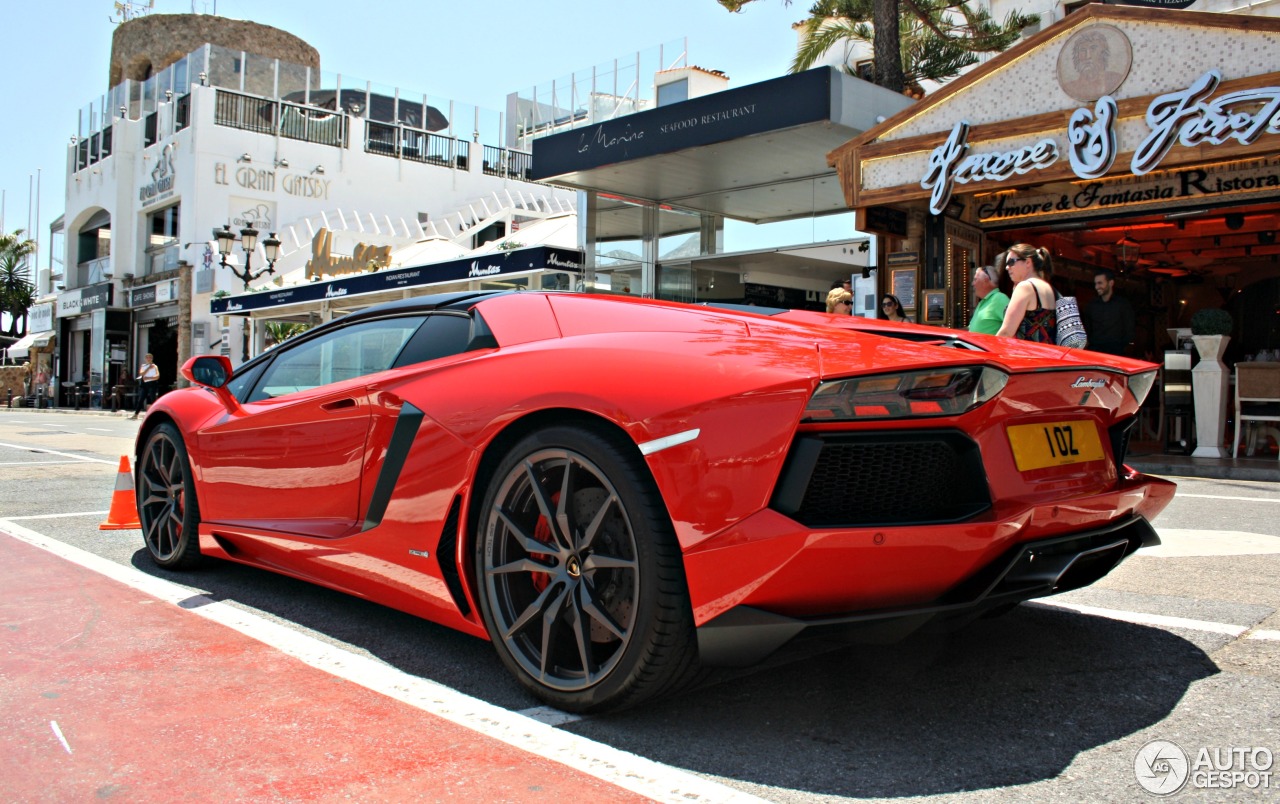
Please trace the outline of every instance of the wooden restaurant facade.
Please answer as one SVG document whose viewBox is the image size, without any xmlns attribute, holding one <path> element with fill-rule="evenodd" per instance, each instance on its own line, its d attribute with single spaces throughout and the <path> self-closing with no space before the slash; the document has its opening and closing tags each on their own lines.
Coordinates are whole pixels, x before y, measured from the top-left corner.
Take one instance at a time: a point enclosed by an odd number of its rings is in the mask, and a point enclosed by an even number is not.
<svg viewBox="0 0 1280 804">
<path fill-rule="evenodd" d="M 1117 272 L 1119 292 L 1131 300 L 1139 321 L 1131 356 L 1153 358 L 1171 346 L 1169 329 L 1187 327 L 1192 313 L 1204 307 L 1225 307 L 1235 318 L 1234 358 L 1280 346 L 1280 19 L 1091 4 L 830 152 L 827 160 L 837 169 L 846 201 L 857 213 L 858 229 L 878 234 L 881 291 L 897 293 L 920 321 L 965 328 L 976 302 L 968 285 L 974 269 L 1016 242 L 1048 247 L 1053 254 L 1056 286 L 1091 302 L 1093 273 L 1101 267 Z"/>
</svg>

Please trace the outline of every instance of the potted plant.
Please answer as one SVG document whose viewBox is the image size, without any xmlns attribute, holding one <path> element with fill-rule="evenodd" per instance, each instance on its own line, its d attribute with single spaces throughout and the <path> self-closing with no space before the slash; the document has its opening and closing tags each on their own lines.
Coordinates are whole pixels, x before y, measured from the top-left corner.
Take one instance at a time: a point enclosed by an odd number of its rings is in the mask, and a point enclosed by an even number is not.
<svg viewBox="0 0 1280 804">
<path fill-rule="evenodd" d="M 1223 446 L 1225 430 L 1226 404 L 1228 393 L 1228 371 L 1221 361 L 1233 327 L 1232 317 L 1227 311 L 1220 309 L 1200 309 L 1191 318 L 1192 339 L 1201 358 L 1192 373 L 1192 381 L 1196 419 L 1197 447 L 1192 454 L 1196 457 L 1226 457 L 1229 453 Z"/>
</svg>

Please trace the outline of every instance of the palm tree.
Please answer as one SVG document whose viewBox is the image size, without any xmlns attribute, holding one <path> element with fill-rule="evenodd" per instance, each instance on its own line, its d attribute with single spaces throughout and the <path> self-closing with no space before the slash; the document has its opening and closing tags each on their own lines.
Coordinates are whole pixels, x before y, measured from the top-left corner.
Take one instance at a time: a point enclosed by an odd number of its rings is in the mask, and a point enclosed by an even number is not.
<svg viewBox="0 0 1280 804">
<path fill-rule="evenodd" d="M 35 300 L 35 290 L 29 278 L 28 258 L 35 252 L 36 245 L 34 241 L 23 238 L 24 231 L 19 229 L 10 234 L 0 234 L 0 312 L 9 315 L 5 331 L 6 336 L 19 337 L 25 334 L 27 310 Z"/>
<path fill-rule="evenodd" d="M 309 325 L 298 322 L 276 321 L 267 321 L 266 326 L 266 338 L 268 342 L 268 348 L 282 343 L 292 337 L 309 329 Z"/>
<path fill-rule="evenodd" d="M 790 70 L 796 73 L 810 68 L 832 48 L 847 42 L 870 43 L 873 51 L 873 83 L 899 92 L 910 89 L 913 94 L 921 92 L 920 81 L 944 81 L 978 61 L 978 54 L 1001 52 L 1016 42 L 1024 28 L 1037 22 L 1039 16 L 1010 13 L 1001 24 L 994 21 L 988 11 L 971 8 L 965 0 L 817 0 L 810 10 L 810 16 L 803 24 L 802 40 Z M 725 8 L 736 12 L 752 0 L 717 0 Z"/>
</svg>

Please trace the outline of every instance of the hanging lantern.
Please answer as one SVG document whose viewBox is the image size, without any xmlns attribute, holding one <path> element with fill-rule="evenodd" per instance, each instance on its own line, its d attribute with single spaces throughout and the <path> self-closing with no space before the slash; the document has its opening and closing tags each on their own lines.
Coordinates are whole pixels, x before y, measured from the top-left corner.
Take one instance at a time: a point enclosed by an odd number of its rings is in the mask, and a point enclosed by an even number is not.
<svg viewBox="0 0 1280 804">
<path fill-rule="evenodd" d="M 1131 271 L 1136 266 L 1141 253 L 1141 249 L 1139 243 L 1129 237 L 1126 233 L 1113 247 L 1118 269 L 1123 272 Z"/>
</svg>

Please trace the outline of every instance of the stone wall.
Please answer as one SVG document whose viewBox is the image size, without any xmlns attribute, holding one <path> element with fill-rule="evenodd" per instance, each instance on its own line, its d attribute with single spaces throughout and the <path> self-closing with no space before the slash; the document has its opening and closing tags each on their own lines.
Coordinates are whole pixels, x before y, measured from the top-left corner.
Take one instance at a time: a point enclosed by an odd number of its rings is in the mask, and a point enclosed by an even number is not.
<svg viewBox="0 0 1280 804">
<path fill-rule="evenodd" d="M 153 14 L 128 21 L 118 26 L 113 34 L 108 89 L 127 79 L 141 81 L 157 73 L 206 43 L 246 52 L 312 68 L 318 74 L 320 63 L 319 51 L 298 37 L 273 27 L 256 23 L 210 15 L 180 14 Z"/>
<path fill-rule="evenodd" d="M 15 366 L 0 366 L 0 406 L 6 405 L 10 391 L 15 399 L 24 395 L 24 381 L 27 377 L 26 369 L 21 365 Z"/>
</svg>

